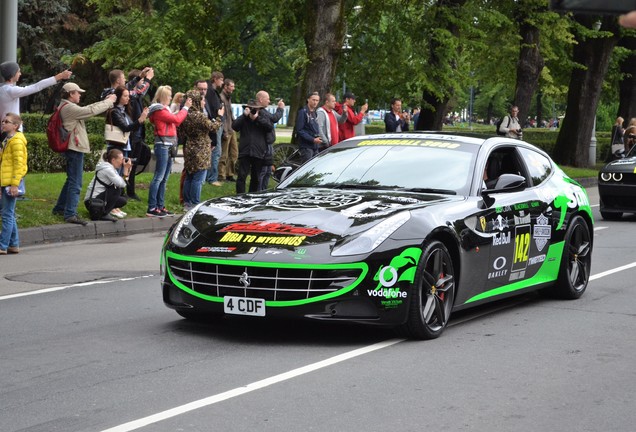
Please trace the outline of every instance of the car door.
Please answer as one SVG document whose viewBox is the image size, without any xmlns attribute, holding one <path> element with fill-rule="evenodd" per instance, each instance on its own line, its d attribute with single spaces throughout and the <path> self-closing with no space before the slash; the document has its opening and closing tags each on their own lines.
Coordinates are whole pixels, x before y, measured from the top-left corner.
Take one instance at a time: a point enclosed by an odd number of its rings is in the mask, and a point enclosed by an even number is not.
<svg viewBox="0 0 636 432">
<path fill-rule="evenodd" d="M 526 186 L 520 189 L 511 191 L 497 191 L 488 194 L 489 199 L 484 200 L 489 205 L 482 212 L 480 219 L 484 232 L 491 237 L 490 248 L 490 267 L 487 273 L 486 290 L 490 290 L 530 278 L 536 273 L 540 252 L 546 248 L 549 242 L 550 220 L 546 215 L 547 209 L 546 203 L 539 199 L 521 155 L 515 146 L 497 148 L 489 156 L 489 160 L 499 160 L 500 174 L 517 174 L 526 178 Z"/>
</svg>

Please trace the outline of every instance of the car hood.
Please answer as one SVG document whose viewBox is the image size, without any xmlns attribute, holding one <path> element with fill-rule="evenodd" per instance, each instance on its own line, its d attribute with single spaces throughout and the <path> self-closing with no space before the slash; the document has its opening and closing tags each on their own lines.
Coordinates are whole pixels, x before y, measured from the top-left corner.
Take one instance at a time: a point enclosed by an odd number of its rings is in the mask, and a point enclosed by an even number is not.
<svg viewBox="0 0 636 432">
<path fill-rule="evenodd" d="M 462 196 L 384 191 L 353 191 L 352 190 L 316 189 L 296 189 L 223 197 L 207 201 L 198 208 L 191 222 L 200 235 L 192 246 L 199 248 L 206 246 L 233 245 L 260 247 L 305 247 L 318 244 L 333 244 L 365 231 L 391 216 L 406 210 L 424 209 L 440 204 L 463 200 Z"/>
<path fill-rule="evenodd" d="M 632 157 L 628 158 L 620 159 L 607 163 L 602 169 L 601 172 L 613 172 L 630 173 L 634 173 L 636 168 L 636 157 Z"/>
</svg>

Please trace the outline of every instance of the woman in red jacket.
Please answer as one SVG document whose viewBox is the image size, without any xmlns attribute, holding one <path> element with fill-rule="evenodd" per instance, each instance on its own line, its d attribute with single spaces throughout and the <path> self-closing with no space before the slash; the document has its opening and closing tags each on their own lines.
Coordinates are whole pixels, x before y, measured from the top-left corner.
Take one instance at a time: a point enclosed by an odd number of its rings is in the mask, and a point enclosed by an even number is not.
<svg viewBox="0 0 636 432">
<path fill-rule="evenodd" d="M 188 110 L 192 103 L 191 99 L 186 99 L 183 107 L 178 113 L 172 113 L 169 108 L 172 98 L 172 90 L 170 86 L 160 86 L 157 90 L 152 104 L 149 108 L 149 118 L 154 127 L 154 148 L 156 159 L 155 171 L 149 189 L 148 208 L 146 216 L 151 217 L 163 217 L 174 214 L 165 208 L 165 193 L 167 181 L 171 170 L 172 160 L 170 156 L 170 149 L 173 145 L 177 145 L 177 133 L 176 128 L 185 120 Z"/>
</svg>

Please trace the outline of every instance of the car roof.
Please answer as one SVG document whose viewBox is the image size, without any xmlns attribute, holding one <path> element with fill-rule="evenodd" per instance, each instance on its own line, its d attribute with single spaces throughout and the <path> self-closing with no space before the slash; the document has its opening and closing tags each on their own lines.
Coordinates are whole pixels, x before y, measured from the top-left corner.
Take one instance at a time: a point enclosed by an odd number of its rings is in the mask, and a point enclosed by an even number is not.
<svg viewBox="0 0 636 432">
<path fill-rule="evenodd" d="M 426 139 L 430 139 L 454 142 L 460 142 L 469 144 L 480 145 L 484 143 L 489 137 L 477 134 L 468 134 L 452 133 L 436 131 L 415 131 L 417 132 L 395 133 L 388 133 L 357 136 L 351 139 L 344 141 L 338 144 L 347 144 L 350 140 L 352 144 L 360 140 L 371 140 L 375 141 L 382 140 L 411 140 L 415 139 L 419 140 Z M 387 146 L 392 143 L 387 142 Z"/>
</svg>

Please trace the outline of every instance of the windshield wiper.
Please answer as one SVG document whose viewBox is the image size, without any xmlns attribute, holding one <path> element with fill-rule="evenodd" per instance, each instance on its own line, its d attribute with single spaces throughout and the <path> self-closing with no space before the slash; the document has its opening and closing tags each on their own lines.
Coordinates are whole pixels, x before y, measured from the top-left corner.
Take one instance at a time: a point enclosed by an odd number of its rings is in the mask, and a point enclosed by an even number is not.
<svg viewBox="0 0 636 432">
<path fill-rule="evenodd" d="M 433 188 L 397 188 L 398 190 L 411 192 L 422 193 L 432 193 L 436 194 L 453 195 L 457 195 L 457 192 L 452 190 Z"/>
</svg>

